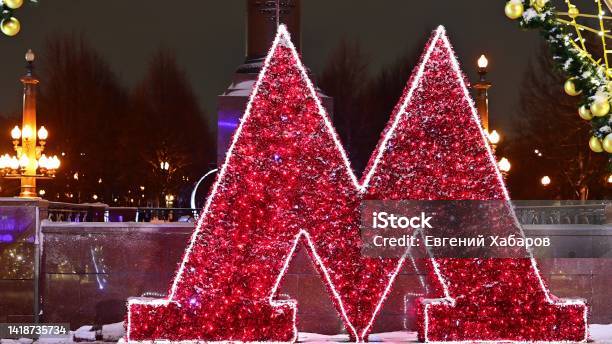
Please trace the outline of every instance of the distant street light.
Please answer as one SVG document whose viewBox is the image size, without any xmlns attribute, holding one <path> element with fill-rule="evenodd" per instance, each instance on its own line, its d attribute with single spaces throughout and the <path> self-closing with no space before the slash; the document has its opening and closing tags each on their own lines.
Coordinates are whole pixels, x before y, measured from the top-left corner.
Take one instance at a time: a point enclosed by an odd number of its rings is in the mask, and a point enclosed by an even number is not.
<svg viewBox="0 0 612 344">
<path fill-rule="evenodd" d="M 508 173 L 511 169 L 511 165 L 510 161 L 507 158 L 503 157 L 498 163 L 499 168 L 502 173 Z"/>
<path fill-rule="evenodd" d="M 496 146 L 501 141 L 501 137 L 499 133 L 495 130 L 494 130 L 488 134 L 488 137 L 489 141 L 491 144 Z"/>
<path fill-rule="evenodd" d="M 43 196 L 45 192 L 36 193 L 36 180 L 53 178 L 61 163 L 57 156 L 48 157 L 43 153 L 49 134 L 48 130 L 42 125 L 36 132 L 36 92 L 39 81 L 33 74 L 33 62 L 36 55 L 29 49 L 25 56 L 27 63 L 26 75 L 21 78 L 24 88 L 22 119 L 22 130 L 16 125 L 10 132 L 16 155 L 3 154 L 0 158 L 0 176 L 6 178 L 21 179 L 21 191 L 19 197 L 32 198 Z"/>
<path fill-rule="evenodd" d="M 482 55 L 481 55 L 477 62 L 478 67 L 479 69 L 479 73 L 485 74 L 487 73 L 488 61 L 488 60 L 484 54 Z"/>
<path fill-rule="evenodd" d="M 175 198 L 175 196 L 171 194 L 169 194 L 165 196 L 166 206 L 168 208 L 172 208 L 174 204 Z"/>
<path fill-rule="evenodd" d="M 477 110 L 479 115 L 482 126 L 486 133 L 489 133 L 489 118 L 488 95 L 488 89 L 493 85 L 485 79 L 488 72 L 488 66 L 489 62 L 485 55 L 481 55 L 477 62 L 477 71 L 479 75 L 479 80 L 473 84 L 473 87 L 476 91 L 476 98 L 475 96 Z"/>
<path fill-rule="evenodd" d="M 541 184 L 545 187 L 549 186 L 551 183 L 551 178 L 548 176 L 544 176 L 543 178 L 542 176 L 540 183 L 541 181 Z"/>
<path fill-rule="evenodd" d="M 501 139 L 501 137 L 499 133 L 495 130 L 494 129 L 491 133 L 487 132 L 487 138 L 491 146 L 491 148 L 493 152 L 493 154 L 496 154 L 498 144 L 500 143 Z"/>
</svg>

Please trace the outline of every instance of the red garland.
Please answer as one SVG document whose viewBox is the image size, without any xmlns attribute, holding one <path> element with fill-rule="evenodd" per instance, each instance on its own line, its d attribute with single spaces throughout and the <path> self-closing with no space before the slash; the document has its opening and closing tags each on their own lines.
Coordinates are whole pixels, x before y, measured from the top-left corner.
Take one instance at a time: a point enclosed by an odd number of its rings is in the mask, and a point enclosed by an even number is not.
<svg viewBox="0 0 612 344">
<path fill-rule="evenodd" d="M 296 246 L 302 241 L 311 256 L 349 333 L 355 340 L 364 341 L 403 260 L 362 257 L 359 230 L 359 204 L 362 199 L 428 199 L 505 200 L 507 195 L 469 100 L 451 48 L 441 27 L 435 32 L 371 161 L 361 184 L 356 181 L 327 116 L 323 111 L 285 29 L 281 26 L 242 123 L 212 192 L 167 300 L 130 301 L 128 308 L 128 340 L 296 341 L 295 304 L 290 301 L 275 301 L 275 293 Z M 585 306 L 581 303 L 564 306 L 553 304 L 530 259 L 431 259 L 431 273 L 440 284 L 441 300 L 424 303 L 419 308 L 419 336 L 421 340 L 440 341 L 507 339 L 536 341 L 584 340 L 586 331 Z"/>
</svg>

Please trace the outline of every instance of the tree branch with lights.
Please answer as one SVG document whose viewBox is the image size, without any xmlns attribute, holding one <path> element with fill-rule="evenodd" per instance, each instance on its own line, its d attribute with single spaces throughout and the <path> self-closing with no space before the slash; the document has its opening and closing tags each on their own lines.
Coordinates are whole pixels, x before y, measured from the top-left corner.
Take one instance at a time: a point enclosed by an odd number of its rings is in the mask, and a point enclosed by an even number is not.
<svg viewBox="0 0 612 344">
<path fill-rule="evenodd" d="M 612 51 L 607 49 L 608 39 L 612 38 L 605 26 L 605 20 L 611 20 L 612 16 L 605 16 L 604 6 L 609 7 L 608 0 L 596 0 L 597 14 L 583 14 L 570 0 L 566 0 L 567 12 L 560 12 L 547 0 L 509 0 L 505 6 L 505 13 L 508 18 L 519 21 L 521 27 L 527 29 L 538 29 L 549 44 L 556 67 L 568 77 L 564 85 L 565 91 L 569 96 L 582 96 L 577 115 L 591 124 L 591 137 L 588 142 L 592 151 L 599 153 L 606 152 L 610 157 L 609 168 L 612 169 L 612 124 L 610 99 L 612 94 L 612 60 L 607 57 Z M 596 44 L 600 45 L 602 53 L 600 57 L 593 55 L 590 50 L 585 38 L 585 32 L 593 33 L 597 37 Z M 579 18 L 598 22 L 594 28 L 579 22 Z"/>
</svg>

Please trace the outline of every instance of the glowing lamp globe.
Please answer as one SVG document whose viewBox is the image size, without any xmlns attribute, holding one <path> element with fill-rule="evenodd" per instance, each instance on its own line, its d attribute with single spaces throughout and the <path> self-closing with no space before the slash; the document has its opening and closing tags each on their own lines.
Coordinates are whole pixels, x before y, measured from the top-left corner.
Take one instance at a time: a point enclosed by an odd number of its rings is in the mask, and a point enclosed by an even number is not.
<svg viewBox="0 0 612 344">
<path fill-rule="evenodd" d="M 499 162 L 498 164 L 500 171 L 505 172 L 509 172 L 511 168 L 511 165 L 510 161 L 506 158 L 502 158 Z"/>
<path fill-rule="evenodd" d="M 47 140 L 48 136 L 48 132 L 46 128 L 43 126 L 42 125 L 38 131 L 38 138 L 41 140 Z"/>
<path fill-rule="evenodd" d="M 15 140 L 19 140 L 21 137 L 22 133 L 19 127 L 17 126 L 15 126 L 11 131 L 11 137 Z"/>
<path fill-rule="evenodd" d="M 484 54 L 482 55 L 481 55 L 477 62 L 479 68 L 484 69 L 486 69 L 488 66 L 488 60 Z"/>
<path fill-rule="evenodd" d="M 497 131 L 495 130 L 492 131 L 492 132 L 488 134 L 488 138 L 491 144 L 496 145 L 501 141 L 501 137 Z"/>
</svg>

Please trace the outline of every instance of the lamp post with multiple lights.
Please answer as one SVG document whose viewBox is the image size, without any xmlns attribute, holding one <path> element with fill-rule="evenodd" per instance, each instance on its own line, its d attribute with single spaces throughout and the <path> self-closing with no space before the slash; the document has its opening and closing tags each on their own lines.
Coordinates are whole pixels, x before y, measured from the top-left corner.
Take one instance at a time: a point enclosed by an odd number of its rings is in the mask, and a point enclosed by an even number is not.
<svg viewBox="0 0 612 344">
<path fill-rule="evenodd" d="M 483 129 L 487 135 L 487 137 L 493 152 L 495 154 L 498 146 L 502 139 L 501 135 L 495 130 L 490 131 L 489 116 L 488 90 L 493 86 L 491 82 L 487 81 L 486 76 L 488 72 L 488 66 L 489 62 L 486 56 L 482 54 L 477 61 L 477 70 L 479 77 L 479 79 L 473 86 L 476 92 L 475 100 L 477 109 Z M 499 168 L 505 178 L 511 169 L 511 163 L 507 158 L 503 157 L 498 162 Z"/>
<path fill-rule="evenodd" d="M 48 157 L 43 153 L 49 133 L 43 125 L 37 131 L 36 114 L 36 92 L 39 81 L 33 74 L 33 63 L 36 55 L 29 49 L 25 56 L 26 62 L 26 75 L 20 79 L 24 86 L 22 128 L 16 126 L 11 132 L 14 148 L 16 155 L 3 154 L 0 158 L 0 176 L 13 179 L 21 179 L 21 189 L 19 197 L 26 198 L 37 198 L 36 185 L 36 179 L 52 179 L 60 165 L 58 156 Z"/>
</svg>

